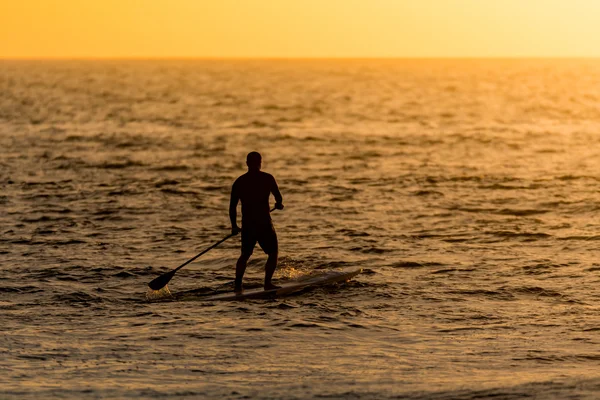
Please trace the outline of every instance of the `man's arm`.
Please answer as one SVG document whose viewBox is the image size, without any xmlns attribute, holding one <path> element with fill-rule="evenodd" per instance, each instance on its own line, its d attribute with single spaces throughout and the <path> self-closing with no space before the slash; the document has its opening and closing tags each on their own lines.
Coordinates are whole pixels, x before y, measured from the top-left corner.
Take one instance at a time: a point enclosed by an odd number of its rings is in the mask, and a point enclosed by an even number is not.
<svg viewBox="0 0 600 400">
<path fill-rule="evenodd" d="M 273 178 L 271 191 L 275 198 L 276 204 L 275 203 L 275 208 L 281 210 L 284 208 L 282 201 L 283 201 L 282 196 L 280 192 L 276 181 L 274 177 Z"/>
<path fill-rule="evenodd" d="M 232 235 L 236 235 L 241 231 L 237 224 L 237 205 L 239 201 L 239 196 L 236 184 L 234 183 L 232 187 L 229 210 L 229 215 L 231 223 L 232 231 Z"/>
</svg>

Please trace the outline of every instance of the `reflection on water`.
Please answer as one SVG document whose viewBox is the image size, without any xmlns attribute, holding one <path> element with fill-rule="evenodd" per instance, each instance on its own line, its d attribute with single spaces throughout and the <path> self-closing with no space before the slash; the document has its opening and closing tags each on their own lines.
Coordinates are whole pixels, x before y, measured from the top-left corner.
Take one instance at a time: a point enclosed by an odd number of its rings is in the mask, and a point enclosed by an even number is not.
<svg viewBox="0 0 600 400">
<path fill-rule="evenodd" d="M 149 287 L 146 293 L 146 299 L 149 301 L 153 301 L 164 300 L 169 299 L 173 297 L 168 287 L 168 285 L 167 285 L 162 288 L 158 290 L 154 290 L 150 288 Z"/>
</svg>

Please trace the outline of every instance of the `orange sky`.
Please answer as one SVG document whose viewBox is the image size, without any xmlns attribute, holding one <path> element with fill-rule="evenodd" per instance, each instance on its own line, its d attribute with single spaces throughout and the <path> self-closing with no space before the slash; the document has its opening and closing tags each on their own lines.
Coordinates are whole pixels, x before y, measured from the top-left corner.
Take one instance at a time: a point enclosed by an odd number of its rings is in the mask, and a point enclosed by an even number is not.
<svg viewBox="0 0 600 400">
<path fill-rule="evenodd" d="M 570 57 L 600 57 L 600 0 L 0 0 L 0 58 L 160 57 Z"/>
</svg>

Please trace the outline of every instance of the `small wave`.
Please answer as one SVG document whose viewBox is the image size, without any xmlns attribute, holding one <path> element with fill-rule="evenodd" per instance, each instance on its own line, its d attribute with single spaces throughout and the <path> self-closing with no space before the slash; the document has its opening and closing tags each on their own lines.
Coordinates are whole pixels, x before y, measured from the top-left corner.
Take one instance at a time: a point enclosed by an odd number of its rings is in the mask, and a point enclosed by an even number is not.
<svg viewBox="0 0 600 400">
<path fill-rule="evenodd" d="M 446 333 L 458 332 L 467 331 L 477 330 L 478 331 L 485 330 L 489 329 L 486 327 L 466 326 L 461 326 L 463 327 L 450 328 L 438 329 L 437 332 Z"/>
<path fill-rule="evenodd" d="M 556 179 L 564 181 L 579 180 L 588 180 L 599 181 L 600 177 L 584 175 L 562 175 L 564 176 L 560 176 L 556 177 Z"/>
<path fill-rule="evenodd" d="M 89 141 L 89 138 L 85 136 L 79 135 L 68 135 L 62 140 L 65 142 L 82 142 Z"/>
<path fill-rule="evenodd" d="M 53 188 L 57 186 L 61 186 L 68 183 L 72 183 L 72 180 L 64 180 L 60 181 L 25 181 L 21 183 L 22 187 L 25 188 L 36 188 L 40 186 L 45 186 L 43 187 L 49 186 Z"/>
<path fill-rule="evenodd" d="M 552 235 L 544 233 L 530 232 L 501 231 L 493 231 L 491 232 L 486 232 L 487 234 L 501 237 L 506 238 L 519 238 L 525 241 L 533 241 L 542 239 L 546 239 L 552 237 Z"/>
<path fill-rule="evenodd" d="M 325 263 L 324 263 L 314 268 L 319 270 L 326 269 L 331 269 L 342 268 L 355 265 L 356 264 L 351 262 L 345 261 L 333 261 Z"/>
<path fill-rule="evenodd" d="M 356 154 L 352 154 L 346 157 L 349 160 L 359 160 L 357 161 L 363 160 L 367 160 L 373 158 L 377 158 L 382 157 L 382 154 L 378 152 L 374 151 L 366 151 Z"/>
<path fill-rule="evenodd" d="M 176 189 L 174 188 L 167 187 L 165 188 L 161 188 L 160 190 L 162 193 L 175 195 L 184 196 L 199 196 L 201 193 L 197 191 L 191 190 Z"/>
<path fill-rule="evenodd" d="M 186 171 L 191 169 L 191 167 L 187 165 L 163 165 L 165 166 L 160 166 L 151 168 L 152 170 L 157 171 Z"/>
<path fill-rule="evenodd" d="M 118 213 L 120 211 L 117 209 L 103 209 L 105 208 L 97 210 L 93 212 L 92 211 L 92 215 L 102 216 L 105 215 L 110 215 Z"/>
<path fill-rule="evenodd" d="M 493 183 L 495 184 L 487 185 L 483 185 L 479 186 L 480 189 L 493 190 L 530 190 L 539 189 L 540 185 L 536 184 L 526 185 L 510 185 L 498 183 Z"/>
<path fill-rule="evenodd" d="M 349 250 L 353 251 L 357 251 L 366 254 L 381 254 L 392 251 L 390 250 L 372 246 L 368 247 L 354 247 Z"/>
<path fill-rule="evenodd" d="M 322 328 L 322 326 L 318 324 L 314 323 L 305 322 L 301 322 L 299 323 L 295 323 L 288 325 L 288 327 L 293 328 Z"/>
<path fill-rule="evenodd" d="M 484 181 L 485 177 L 475 175 L 473 176 L 452 176 L 445 179 L 443 180 L 446 180 L 450 182 L 479 182 Z M 431 177 L 436 181 L 440 179 L 441 178 L 437 177 Z"/>
<path fill-rule="evenodd" d="M 28 217 L 21 219 L 23 222 L 30 223 L 49 222 L 60 221 L 65 219 L 69 219 L 70 218 L 62 217 L 56 217 L 45 215 L 41 215 L 43 216 L 35 217 Z"/>
<path fill-rule="evenodd" d="M 476 270 L 475 268 L 443 268 L 445 269 L 436 270 L 431 272 L 431 274 L 442 274 L 446 273 L 463 272 L 472 272 Z"/>
<path fill-rule="evenodd" d="M 600 355 L 596 354 L 587 354 L 565 355 L 542 355 L 530 354 L 525 357 L 517 358 L 513 358 L 513 360 L 518 361 L 536 361 L 546 363 L 552 363 L 556 362 L 561 363 L 568 361 L 596 361 L 600 360 Z"/>
<path fill-rule="evenodd" d="M 80 280 L 79 278 L 72 276 L 66 275 L 62 275 L 64 276 L 58 276 L 57 275 L 56 280 L 62 281 L 73 282 L 79 282 Z"/>
<path fill-rule="evenodd" d="M 567 266 L 566 265 L 552 264 L 538 263 L 536 264 L 526 265 L 522 267 L 524 272 L 529 275 L 539 275 L 548 273 L 552 272 L 558 268 Z"/>
<path fill-rule="evenodd" d="M 345 229 L 340 229 L 336 231 L 336 232 L 344 234 L 344 236 L 351 237 L 365 237 L 370 236 L 370 234 L 366 232 L 356 231 L 356 230 L 344 228 Z"/>
<path fill-rule="evenodd" d="M 563 240 L 567 241 L 571 240 L 576 241 L 593 241 L 600 240 L 600 235 L 581 236 L 577 235 L 575 236 L 557 237 L 557 240 Z"/>
<path fill-rule="evenodd" d="M 587 332 L 595 332 L 600 331 L 600 325 L 599 327 L 595 327 L 587 328 L 582 329 L 582 331 Z"/>
<path fill-rule="evenodd" d="M 26 286 L 12 287 L 7 287 L 7 286 L 0 288 L 0 293 L 4 292 L 9 293 L 13 293 L 30 294 L 42 292 L 44 291 L 44 289 L 38 286 L 28 285 L 24 285 Z"/>
<path fill-rule="evenodd" d="M 83 168 L 87 168 L 91 166 L 87 162 L 80 158 L 73 158 L 62 156 L 60 156 L 54 159 L 62 161 L 54 166 L 58 170 L 77 170 Z"/>
<path fill-rule="evenodd" d="M 496 211 L 497 214 L 505 215 L 522 216 L 528 216 L 532 215 L 543 214 L 548 212 L 551 210 L 545 209 L 505 209 L 507 208 Z"/>
<path fill-rule="evenodd" d="M 447 209 L 451 211 L 456 211 L 472 213 L 493 213 L 497 210 L 494 208 L 474 207 L 461 207 L 457 206 L 455 207 L 448 207 Z"/>
<path fill-rule="evenodd" d="M 154 187 L 158 188 L 162 188 L 164 186 L 173 185 L 177 185 L 181 182 L 173 179 L 162 179 L 154 183 Z"/>
<path fill-rule="evenodd" d="M 304 121 L 304 117 L 298 116 L 294 117 L 281 117 L 277 118 L 276 122 L 281 123 L 300 123 Z"/>
<path fill-rule="evenodd" d="M 246 124 L 239 124 L 231 126 L 233 128 L 241 129 L 252 128 L 273 128 L 276 126 L 266 122 L 258 120 L 254 120 Z"/>
<path fill-rule="evenodd" d="M 134 195 L 143 194 L 140 191 L 131 189 L 116 189 L 118 190 L 113 190 L 109 192 L 108 191 L 108 196 L 123 196 Z"/>
<path fill-rule="evenodd" d="M 439 196 L 441 197 L 445 195 L 441 192 L 433 190 L 419 190 L 412 193 L 415 196 Z"/>
<path fill-rule="evenodd" d="M 421 268 L 425 267 L 425 265 L 421 263 L 417 262 L 407 261 L 402 261 L 389 265 L 393 268 Z"/>
<path fill-rule="evenodd" d="M 124 169 L 134 167 L 138 167 L 145 166 L 145 164 L 141 162 L 137 161 L 127 160 L 121 161 L 111 161 L 98 164 L 91 164 L 90 166 L 94 168 L 109 169 Z"/>
<path fill-rule="evenodd" d="M 366 329 L 368 329 L 368 327 L 364 325 L 356 323 L 348 323 L 345 325 L 351 328 Z"/>
<path fill-rule="evenodd" d="M 20 359 L 31 360 L 42 361 L 46 361 L 50 358 L 54 358 L 54 355 L 46 355 L 48 356 L 43 355 L 25 354 L 20 354 L 16 356 L 16 357 Z"/>
<path fill-rule="evenodd" d="M 116 215 L 116 213 L 104 213 L 100 212 L 102 213 L 95 214 L 96 216 L 91 220 L 98 221 L 125 221 L 129 220 L 130 221 L 134 219 L 129 218 L 129 219 L 119 215 Z"/>
<path fill-rule="evenodd" d="M 438 267 L 443 265 L 445 265 L 440 263 L 434 262 L 425 262 L 405 261 L 400 261 L 387 265 L 388 266 L 394 268 L 404 268 L 411 269 L 415 268 L 434 267 Z"/>
<path fill-rule="evenodd" d="M 202 190 L 209 191 L 224 191 L 228 192 L 229 188 L 225 186 L 209 185 L 202 187 Z"/>
<path fill-rule="evenodd" d="M 112 277 L 121 278 L 130 278 L 137 277 L 137 274 L 127 271 L 121 271 L 117 273 L 112 275 Z"/>
<path fill-rule="evenodd" d="M 11 287 L 1 287 L 0 285 L 0 293 L 22 293 L 22 289 L 21 288 Z"/>
<path fill-rule="evenodd" d="M 53 296 L 52 299 L 53 301 L 61 303 L 76 304 L 82 303 L 86 304 L 95 303 L 100 303 L 104 300 L 98 296 L 94 296 L 84 292 L 76 291 L 78 292 L 73 292 L 65 294 L 61 294 Z"/>
<path fill-rule="evenodd" d="M 172 297 L 177 300 L 195 299 L 210 295 L 214 295 L 222 293 L 230 292 L 233 288 L 233 282 L 228 289 L 224 289 L 222 285 L 217 288 L 213 288 L 208 286 L 205 286 L 189 290 L 172 293 Z"/>
<path fill-rule="evenodd" d="M 514 296 L 510 293 L 504 290 L 497 290 L 475 289 L 472 290 L 468 289 L 464 289 L 460 290 L 454 290 L 446 292 L 450 294 L 455 294 L 466 297 L 476 296 L 481 296 L 489 298 L 495 298 L 501 300 L 513 300 Z"/>
<path fill-rule="evenodd" d="M 561 298 L 566 297 L 559 292 L 553 290 L 535 286 L 525 286 L 521 287 L 509 289 L 511 292 L 524 295 L 533 295 L 537 297 L 542 297 Z"/>
<path fill-rule="evenodd" d="M 330 140 L 328 138 L 312 136 L 307 136 L 300 139 L 301 141 L 312 142 L 325 142 Z"/>
<path fill-rule="evenodd" d="M 39 244 L 43 244 L 43 242 L 29 239 L 25 239 L 21 238 L 17 239 L 11 239 L 5 240 L 0 238 L 0 242 L 5 242 L 13 244 L 32 245 Z"/>
<path fill-rule="evenodd" d="M 51 267 L 41 268 L 22 268 L 21 271 L 22 274 L 38 281 L 46 281 L 49 279 L 66 280 L 74 276 L 68 271 L 77 271 L 81 270 L 81 266 L 73 266 L 72 269 L 68 268 Z"/>
</svg>

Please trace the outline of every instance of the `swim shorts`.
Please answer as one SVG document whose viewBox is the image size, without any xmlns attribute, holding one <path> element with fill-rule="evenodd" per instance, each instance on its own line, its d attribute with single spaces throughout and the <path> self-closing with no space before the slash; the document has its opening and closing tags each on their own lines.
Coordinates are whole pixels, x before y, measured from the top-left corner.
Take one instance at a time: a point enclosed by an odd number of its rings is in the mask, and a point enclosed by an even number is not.
<svg viewBox="0 0 600 400">
<path fill-rule="evenodd" d="M 278 242 L 276 233 L 271 221 L 261 224 L 242 224 L 241 240 L 242 242 L 242 254 L 251 255 L 257 242 L 266 254 L 272 254 L 278 252 Z"/>
</svg>

